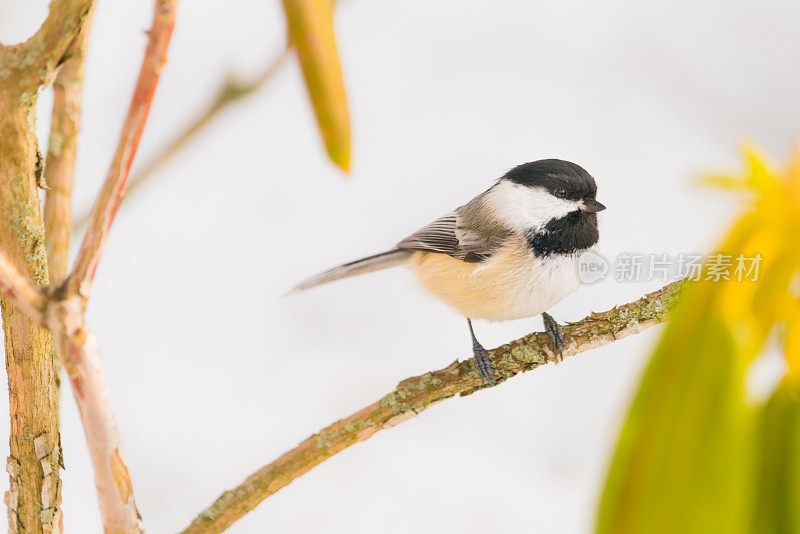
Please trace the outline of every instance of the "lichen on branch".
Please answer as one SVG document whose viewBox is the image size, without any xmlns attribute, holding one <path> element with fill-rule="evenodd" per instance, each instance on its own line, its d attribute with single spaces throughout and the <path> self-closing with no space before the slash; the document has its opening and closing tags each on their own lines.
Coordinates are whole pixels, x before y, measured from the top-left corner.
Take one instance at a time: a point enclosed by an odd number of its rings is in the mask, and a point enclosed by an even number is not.
<svg viewBox="0 0 800 534">
<path fill-rule="evenodd" d="M 12 293 L 4 292 L 2 299 L 3 326 L 8 377 L 11 427 L 9 440 L 10 452 L 7 467 L 10 478 L 10 488 L 6 495 L 10 533 L 23 532 L 43 532 L 45 528 L 58 523 L 58 458 L 47 456 L 48 476 L 43 469 L 42 459 L 37 456 L 32 437 L 45 437 L 43 447 L 48 451 L 59 450 L 59 425 L 57 407 L 57 386 L 53 365 L 53 348 L 50 334 L 36 323 L 39 304 L 33 304 L 24 294 L 36 299 L 35 286 L 47 286 L 47 266 L 44 249 L 44 230 L 41 216 L 36 177 L 37 146 L 33 121 L 35 111 L 36 93 L 22 99 L 12 81 L 11 88 L 0 80 L 0 196 L 0 248 L 20 280 L 4 280 L 4 286 L 15 288 Z M 29 305 L 20 303 L 24 299 Z"/>
<path fill-rule="evenodd" d="M 58 412 L 58 378 L 54 366 L 54 351 L 50 333 L 40 325 L 47 296 L 37 288 L 49 285 L 41 207 L 38 195 L 43 163 L 35 132 L 38 90 L 53 79 L 94 6 L 94 0 L 52 0 L 48 16 L 37 32 L 26 42 L 11 46 L 0 45 L 0 187 L 0 250 L 2 254 L 3 293 L 2 304 L 10 403 L 10 455 L 7 462 L 10 485 L 5 497 L 9 532 L 59 533 L 61 528 L 59 467 L 61 454 Z"/>
<path fill-rule="evenodd" d="M 23 43 L 8 46 L 0 44 L 0 79 L 12 84 L 21 92 L 35 92 L 42 86 L 48 85 L 56 74 L 57 69 L 63 61 L 68 50 L 84 25 L 95 5 L 95 0 L 54 0 L 50 3 L 48 16 L 36 33 Z"/>
<path fill-rule="evenodd" d="M 225 492 L 184 530 L 182 534 L 208 534 L 222 532 L 265 499 L 335 454 L 374 435 L 378 431 L 392 427 L 415 416 L 437 402 L 459 395 L 468 395 L 485 388 L 472 359 L 464 361 L 456 361 L 445 368 L 401 381 L 395 390 L 358 412 L 336 422 L 312 436 L 273 462 L 259 469 L 233 490 Z M 564 357 L 570 357 L 640 332 L 665 321 L 677 298 L 683 283 L 679 280 L 637 300 L 602 313 L 593 313 L 583 320 L 563 327 L 565 344 Z M 552 357 L 549 337 L 544 333 L 533 333 L 488 352 L 498 376 L 498 383 L 547 363 Z"/>
</svg>

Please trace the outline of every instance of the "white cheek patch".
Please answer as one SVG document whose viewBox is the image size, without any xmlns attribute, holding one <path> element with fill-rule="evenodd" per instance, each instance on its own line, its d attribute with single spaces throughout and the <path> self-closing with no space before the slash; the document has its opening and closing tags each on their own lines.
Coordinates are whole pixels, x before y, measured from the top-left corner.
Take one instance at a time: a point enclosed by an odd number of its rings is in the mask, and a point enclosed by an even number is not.
<svg viewBox="0 0 800 534">
<path fill-rule="evenodd" d="M 544 189 L 539 187 L 533 188 L 521 185 L 506 180 L 502 180 L 488 192 L 486 200 L 495 217 L 511 229 L 524 232 L 541 229 L 551 220 L 563 217 L 571 212 L 579 210 L 582 206 L 582 202 L 557 198 Z"/>
</svg>

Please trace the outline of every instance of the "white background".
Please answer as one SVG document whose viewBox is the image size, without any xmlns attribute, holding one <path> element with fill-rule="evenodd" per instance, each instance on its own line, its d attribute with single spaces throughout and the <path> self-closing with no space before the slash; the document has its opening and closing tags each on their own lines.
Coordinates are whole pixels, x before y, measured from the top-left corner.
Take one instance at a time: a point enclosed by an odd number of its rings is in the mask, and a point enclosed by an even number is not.
<svg viewBox="0 0 800 534">
<path fill-rule="evenodd" d="M 149 532 L 177 532 L 222 492 L 324 426 L 377 400 L 402 380 L 470 355 L 465 320 L 420 292 L 407 272 L 395 270 L 343 282 L 290 298 L 281 297 L 296 281 L 332 265 L 381 250 L 482 190 L 512 165 L 549 156 L 578 161 L 598 179 L 600 200 L 610 208 L 601 214 L 601 252 L 611 257 L 621 252 L 690 252 L 710 248 L 736 208 L 732 197 L 697 188 L 692 181 L 703 171 L 738 170 L 737 141 L 752 139 L 780 164 L 796 139 L 800 100 L 800 5 L 790 1 L 567 2 L 383 1 L 346 0 L 337 10 L 337 29 L 353 123 L 353 173 L 346 179 L 325 159 L 298 69 L 292 59 L 267 88 L 227 111 L 122 208 L 98 272 L 88 317 L 99 340 L 138 504 Z M 275 495 L 231 528 L 232 532 L 353 533 L 587 532 L 621 418 L 658 330 L 513 379 L 497 388 L 435 406 L 418 417 L 339 454 Z M 249 0 L 225 2 L 183 1 L 170 55 L 140 152 L 140 164 L 211 99 L 226 72 L 255 73 L 284 45 L 285 33 L 279 1 Z M 76 207 L 87 209 L 105 174 L 138 69 L 151 14 L 151 2 L 100 1 L 92 35 L 76 190 Z M 91 471 L 76 408 L 67 385 L 63 391 L 63 507 L 66 532 L 100 532 Z M 563 323 L 632 299 L 662 284 L 656 280 L 634 284 L 608 282 L 581 289 L 551 311 Z M 46 0 L 0 0 L 0 41 L 25 40 L 45 17 Z M 478 337 L 490 348 L 541 326 L 539 318 L 502 324 L 477 323 Z M 40 130 L 45 140 L 51 97 L 46 91 L 41 99 Z M 7 423 L 0 422 L 0 443 L 7 444 Z M 7 413 L 7 395 L 0 395 L 0 413 Z"/>
</svg>

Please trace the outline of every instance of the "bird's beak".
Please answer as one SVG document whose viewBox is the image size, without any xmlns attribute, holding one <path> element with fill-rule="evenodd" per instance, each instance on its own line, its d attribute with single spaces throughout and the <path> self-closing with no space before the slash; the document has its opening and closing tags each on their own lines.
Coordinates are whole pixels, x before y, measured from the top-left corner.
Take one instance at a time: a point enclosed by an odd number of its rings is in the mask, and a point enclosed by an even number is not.
<svg viewBox="0 0 800 534">
<path fill-rule="evenodd" d="M 596 213 L 605 210 L 606 206 L 599 202 L 593 199 L 585 200 L 583 204 L 583 211 L 590 213 Z"/>
</svg>

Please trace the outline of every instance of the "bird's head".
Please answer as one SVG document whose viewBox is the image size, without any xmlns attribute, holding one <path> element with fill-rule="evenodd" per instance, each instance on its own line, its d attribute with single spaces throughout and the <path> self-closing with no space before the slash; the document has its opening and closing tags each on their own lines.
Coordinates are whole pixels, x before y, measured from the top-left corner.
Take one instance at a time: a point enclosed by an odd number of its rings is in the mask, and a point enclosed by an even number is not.
<svg viewBox="0 0 800 534">
<path fill-rule="evenodd" d="M 494 209 L 495 215 L 509 226 L 520 231 L 526 232 L 542 230 L 552 221 L 568 217 L 596 223 L 596 213 L 604 210 L 605 206 L 596 200 L 597 186 L 593 177 L 584 169 L 578 165 L 567 161 L 555 159 L 546 159 L 520 165 L 507 172 L 490 191 L 489 199 Z"/>
</svg>

